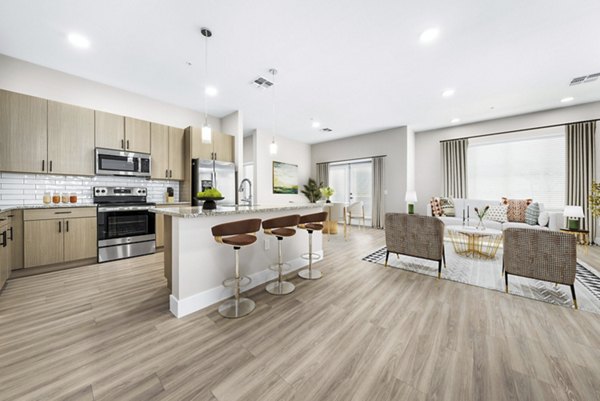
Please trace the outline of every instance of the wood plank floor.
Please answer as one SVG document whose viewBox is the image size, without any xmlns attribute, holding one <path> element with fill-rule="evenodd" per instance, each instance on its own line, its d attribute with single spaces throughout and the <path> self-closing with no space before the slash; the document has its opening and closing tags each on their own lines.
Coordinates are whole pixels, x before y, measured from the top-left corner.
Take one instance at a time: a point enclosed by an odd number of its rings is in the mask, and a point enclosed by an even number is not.
<svg viewBox="0 0 600 401">
<path fill-rule="evenodd" d="M 213 307 L 178 320 L 170 315 L 160 254 L 129 260 L 11 280 L 0 297 L 0 400 L 60 399 L 65 400 L 190 400 L 224 401 L 247 400 L 275 401 L 296 400 L 593 400 L 600 399 L 600 319 L 595 315 L 492 291 L 363 262 L 360 258 L 384 244 L 383 231 L 354 229 L 348 242 L 337 236 L 325 244 L 326 259 L 318 264 L 326 275 L 320 281 L 293 280 L 298 289 L 290 296 L 276 297 L 259 290 L 253 296 L 258 305 L 254 313 L 240 320 L 223 320 Z"/>
</svg>

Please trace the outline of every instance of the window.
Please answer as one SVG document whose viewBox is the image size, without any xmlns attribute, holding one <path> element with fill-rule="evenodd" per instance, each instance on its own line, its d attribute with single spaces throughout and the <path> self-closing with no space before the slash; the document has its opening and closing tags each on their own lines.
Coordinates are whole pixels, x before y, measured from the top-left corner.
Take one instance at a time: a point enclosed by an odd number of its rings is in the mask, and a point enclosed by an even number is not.
<svg viewBox="0 0 600 401">
<path fill-rule="evenodd" d="M 358 201 L 363 201 L 365 209 L 365 218 L 370 220 L 372 207 L 372 193 L 373 189 L 372 182 L 372 162 L 369 158 L 368 160 L 358 160 L 350 162 L 329 163 L 329 186 L 333 188 L 335 192 L 331 199 L 334 202 L 341 202 L 349 204 Z"/>
<path fill-rule="evenodd" d="M 538 202 L 543 203 L 546 210 L 556 210 L 563 209 L 565 202 L 565 135 L 562 127 L 558 127 L 469 139 L 467 164 L 468 172 L 468 197 L 472 199 L 494 200 L 506 197 L 518 199 L 531 198 Z"/>
</svg>

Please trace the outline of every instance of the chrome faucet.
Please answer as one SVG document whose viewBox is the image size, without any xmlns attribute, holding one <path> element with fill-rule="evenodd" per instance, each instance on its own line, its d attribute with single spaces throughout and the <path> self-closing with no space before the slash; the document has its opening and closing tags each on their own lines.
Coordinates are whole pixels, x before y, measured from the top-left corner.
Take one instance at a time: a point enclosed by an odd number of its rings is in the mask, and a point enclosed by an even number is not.
<svg viewBox="0 0 600 401">
<path fill-rule="evenodd" d="M 244 178 L 241 182 L 239 188 L 238 187 L 238 192 L 245 192 L 244 183 L 248 184 L 249 195 L 245 198 L 240 199 L 241 202 L 245 202 L 250 206 L 252 206 L 252 185 L 251 181 L 247 178 Z"/>
</svg>

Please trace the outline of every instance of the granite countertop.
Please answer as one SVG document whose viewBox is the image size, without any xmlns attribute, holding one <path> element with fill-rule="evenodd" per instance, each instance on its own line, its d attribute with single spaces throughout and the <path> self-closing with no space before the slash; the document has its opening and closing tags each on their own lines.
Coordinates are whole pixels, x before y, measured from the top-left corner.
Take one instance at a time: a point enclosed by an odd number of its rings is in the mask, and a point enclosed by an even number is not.
<svg viewBox="0 0 600 401">
<path fill-rule="evenodd" d="M 217 209 L 213 210 L 205 211 L 200 206 L 194 207 L 189 206 L 181 207 L 156 207 L 149 210 L 152 212 L 176 217 L 187 218 L 193 218 L 219 216 L 256 213 L 299 210 L 302 209 L 322 209 L 324 205 L 308 203 L 301 204 L 280 205 L 259 205 L 247 206 L 243 205 L 237 206 L 233 205 L 227 206 L 222 206 L 218 205 Z"/>
<path fill-rule="evenodd" d="M 170 206 L 168 205 L 175 206 L 185 206 L 185 205 L 189 206 L 191 205 L 191 201 L 179 201 L 175 202 L 156 202 L 156 205 L 159 206 Z"/>
<path fill-rule="evenodd" d="M 91 203 L 61 204 L 51 204 L 47 205 L 43 204 L 18 205 L 0 205 L 0 213 L 12 210 L 25 209 L 45 209 L 62 208 L 85 207 L 95 207 L 98 205 Z"/>
</svg>

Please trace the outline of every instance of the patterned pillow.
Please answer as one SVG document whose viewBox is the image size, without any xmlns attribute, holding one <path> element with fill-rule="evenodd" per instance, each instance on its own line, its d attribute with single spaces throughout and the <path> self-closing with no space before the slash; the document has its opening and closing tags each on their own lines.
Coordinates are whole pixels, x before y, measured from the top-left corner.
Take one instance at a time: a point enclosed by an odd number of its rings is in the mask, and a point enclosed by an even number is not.
<svg viewBox="0 0 600 401">
<path fill-rule="evenodd" d="M 494 205 L 489 208 L 487 213 L 484 218 L 486 220 L 490 220 L 495 221 L 500 223 L 504 223 L 508 221 L 507 215 L 508 205 Z"/>
<path fill-rule="evenodd" d="M 440 198 L 436 197 L 432 198 L 431 197 L 430 203 L 432 212 L 432 216 L 437 216 L 439 217 L 443 215 L 443 214 L 440 203 Z"/>
<path fill-rule="evenodd" d="M 528 205 L 532 203 L 532 199 L 520 199 L 522 200 L 509 199 L 503 196 L 502 200 L 502 204 L 508 205 L 508 209 L 507 216 L 509 222 L 525 222 L 525 212 Z"/>
<path fill-rule="evenodd" d="M 540 207 L 538 203 L 534 202 L 527 206 L 525 213 L 525 222 L 529 225 L 537 225 L 540 214 Z"/>
<path fill-rule="evenodd" d="M 454 201 L 450 198 L 441 197 L 440 199 L 439 197 L 439 203 L 442 211 L 442 215 L 448 217 L 455 217 L 455 210 Z"/>
<path fill-rule="evenodd" d="M 544 227 L 548 226 L 549 222 L 549 213 L 544 211 L 545 212 L 540 212 L 540 214 L 538 220 L 538 224 L 543 227 Z"/>
</svg>

